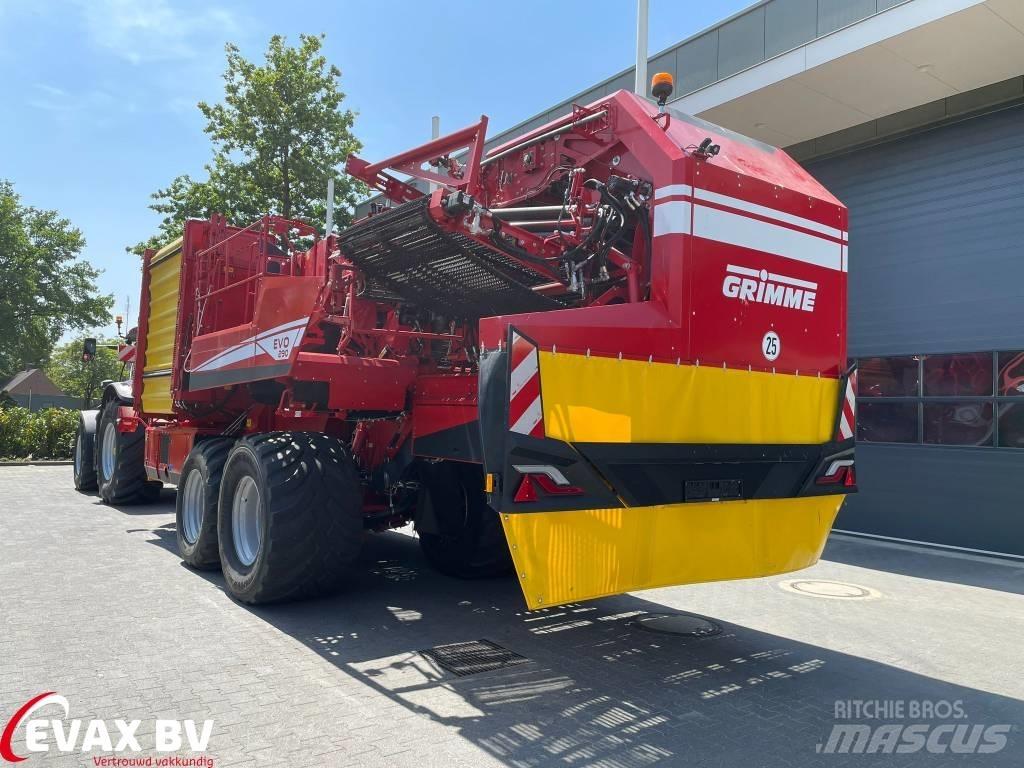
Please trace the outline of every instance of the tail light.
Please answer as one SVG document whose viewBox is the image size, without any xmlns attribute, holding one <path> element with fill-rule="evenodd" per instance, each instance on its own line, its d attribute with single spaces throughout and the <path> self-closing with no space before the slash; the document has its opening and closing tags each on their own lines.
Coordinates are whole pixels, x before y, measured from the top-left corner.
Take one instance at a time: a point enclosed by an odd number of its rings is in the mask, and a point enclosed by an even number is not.
<svg viewBox="0 0 1024 768">
<path fill-rule="evenodd" d="M 559 469 L 551 465 L 514 465 L 514 469 L 522 475 L 522 479 L 513 498 L 518 503 L 538 501 L 538 491 L 545 495 L 552 496 L 578 496 L 584 493 L 581 488 L 571 485 L 569 481 Z"/>
<path fill-rule="evenodd" d="M 854 459 L 838 459 L 831 462 L 824 473 L 815 480 L 817 485 L 840 485 L 846 487 L 856 487 L 856 479 Z"/>
</svg>

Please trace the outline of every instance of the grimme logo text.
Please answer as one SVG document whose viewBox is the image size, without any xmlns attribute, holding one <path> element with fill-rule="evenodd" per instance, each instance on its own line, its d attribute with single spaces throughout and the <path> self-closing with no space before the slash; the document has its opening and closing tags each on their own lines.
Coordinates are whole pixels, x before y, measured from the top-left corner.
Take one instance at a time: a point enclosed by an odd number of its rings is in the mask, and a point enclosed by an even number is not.
<svg viewBox="0 0 1024 768">
<path fill-rule="evenodd" d="M 768 272 L 735 265 L 727 265 L 721 291 L 725 297 L 749 302 L 762 303 L 810 312 L 814 311 L 816 299 L 817 283 Z"/>
<path fill-rule="evenodd" d="M 150 721 L 151 728 L 142 729 L 143 721 L 116 719 L 112 721 L 69 719 L 70 707 L 66 698 L 54 692 L 45 692 L 29 700 L 8 721 L 0 738 L 0 757 L 11 763 L 23 762 L 33 753 L 142 752 L 137 735 L 141 729 L 154 734 L 154 752 L 167 753 L 187 750 L 194 753 L 206 751 L 213 728 L 213 721 L 158 719 Z M 96 757 L 93 763 L 100 765 L 199 766 L 210 768 L 214 763 L 210 757 L 189 757 L 165 756 L 140 758 Z M 13 743 L 23 724 L 25 755 L 15 752 Z M 49 708 L 48 716 L 32 717 L 42 708 Z M 64 710 L 59 720 L 51 716 L 58 708 Z"/>
</svg>

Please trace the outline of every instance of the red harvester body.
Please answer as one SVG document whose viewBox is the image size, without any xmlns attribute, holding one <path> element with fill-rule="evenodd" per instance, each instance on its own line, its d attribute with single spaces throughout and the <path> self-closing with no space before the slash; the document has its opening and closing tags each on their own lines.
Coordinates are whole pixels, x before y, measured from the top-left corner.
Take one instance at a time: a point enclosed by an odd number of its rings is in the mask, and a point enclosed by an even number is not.
<svg viewBox="0 0 1024 768">
<path fill-rule="evenodd" d="M 306 224 L 269 217 L 243 229 L 222 220 L 187 221 L 181 240 L 145 256 L 136 364 L 130 402 L 122 391 L 116 428 L 123 439 L 144 433 L 144 470 L 148 480 L 179 484 L 179 538 L 192 528 L 194 548 L 217 516 L 221 560 L 235 596 L 253 602 L 302 594 L 304 585 L 271 583 L 271 540 L 285 489 L 243 463 L 263 461 L 266 440 L 299 457 L 287 471 L 330 488 L 306 503 L 324 507 L 301 525 L 329 527 L 336 516 L 358 514 L 363 529 L 384 529 L 415 522 L 430 560 L 453 573 L 500 571 L 512 558 L 530 607 L 660 585 L 780 573 L 814 563 L 845 493 L 853 491 L 853 377 L 846 364 L 847 210 L 782 151 L 620 91 L 485 153 L 486 121 L 377 164 L 350 157 L 346 170 L 384 193 L 390 204 L 340 233 L 320 240 Z M 100 415 L 94 460 L 104 492 L 104 421 Z M 434 191 L 424 195 L 393 172 L 431 181 Z M 288 555 L 334 574 L 305 549 Z M 300 252 L 292 244 L 303 237 L 312 246 Z M 204 488 L 206 508 L 192 510 Z"/>
</svg>

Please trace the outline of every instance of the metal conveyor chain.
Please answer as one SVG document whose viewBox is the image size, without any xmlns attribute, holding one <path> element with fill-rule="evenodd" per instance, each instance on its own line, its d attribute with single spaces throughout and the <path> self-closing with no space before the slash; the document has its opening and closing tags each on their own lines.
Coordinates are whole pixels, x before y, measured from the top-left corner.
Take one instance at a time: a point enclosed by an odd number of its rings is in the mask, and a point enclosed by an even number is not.
<svg viewBox="0 0 1024 768">
<path fill-rule="evenodd" d="M 544 277 L 522 266 L 500 251 L 480 244 L 465 236 L 444 231 L 431 218 L 428 209 L 429 199 L 425 197 L 402 205 L 352 226 L 338 237 L 340 250 L 366 275 L 367 285 L 364 295 L 384 300 L 398 297 L 417 306 L 451 316 L 472 318 L 564 308 L 566 304 L 533 291 L 532 287 L 548 282 Z"/>
</svg>

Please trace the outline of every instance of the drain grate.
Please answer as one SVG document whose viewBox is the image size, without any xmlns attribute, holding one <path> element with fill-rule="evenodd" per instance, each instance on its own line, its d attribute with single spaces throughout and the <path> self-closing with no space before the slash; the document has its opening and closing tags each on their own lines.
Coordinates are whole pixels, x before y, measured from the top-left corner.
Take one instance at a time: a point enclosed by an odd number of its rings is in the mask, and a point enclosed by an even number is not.
<svg viewBox="0 0 1024 768">
<path fill-rule="evenodd" d="M 487 640 L 472 641 L 438 646 L 420 652 L 441 667 L 461 677 L 504 668 L 528 662 L 527 658 Z"/>
</svg>

